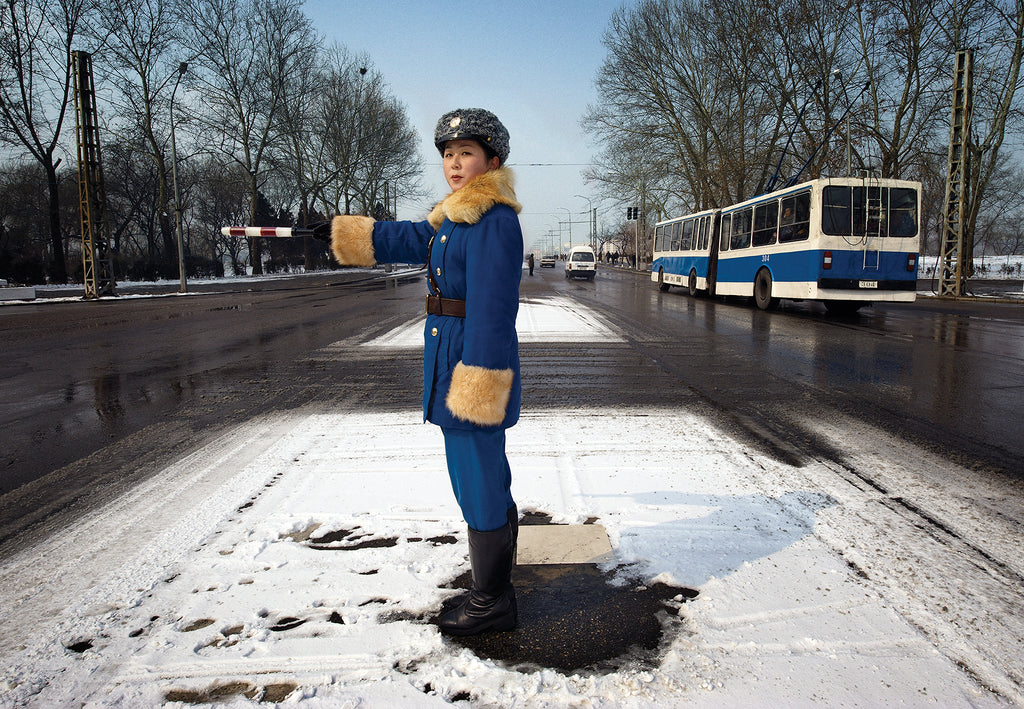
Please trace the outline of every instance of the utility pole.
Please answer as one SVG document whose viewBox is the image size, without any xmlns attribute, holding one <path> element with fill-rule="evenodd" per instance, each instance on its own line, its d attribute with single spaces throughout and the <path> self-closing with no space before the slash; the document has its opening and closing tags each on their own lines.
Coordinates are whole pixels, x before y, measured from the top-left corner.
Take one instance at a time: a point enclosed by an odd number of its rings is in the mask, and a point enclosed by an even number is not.
<svg viewBox="0 0 1024 709">
<path fill-rule="evenodd" d="M 90 300 L 105 295 L 117 295 L 111 255 L 109 251 L 109 226 L 106 213 L 106 202 L 99 135 L 98 118 L 92 69 L 91 55 L 83 51 L 74 51 L 73 56 L 75 91 L 74 95 L 77 124 L 78 179 L 84 289 L 84 298 Z"/>
<path fill-rule="evenodd" d="M 966 217 L 970 196 L 968 192 L 970 170 L 969 157 L 970 132 L 973 106 L 972 92 L 973 50 L 965 49 L 957 52 L 955 62 L 945 207 L 940 253 L 940 266 L 939 295 L 957 297 L 965 294 L 967 280 L 973 265 L 973 234 L 969 233 L 966 222 Z"/>
</svg>

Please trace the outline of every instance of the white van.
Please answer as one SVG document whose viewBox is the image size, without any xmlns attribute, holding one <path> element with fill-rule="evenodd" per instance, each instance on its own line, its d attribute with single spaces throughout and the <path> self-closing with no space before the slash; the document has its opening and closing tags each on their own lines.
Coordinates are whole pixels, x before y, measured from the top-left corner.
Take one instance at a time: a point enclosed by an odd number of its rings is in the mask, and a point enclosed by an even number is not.
<svg viewBox="0 0 1024 709">
<path fill-rule="evenodd" d="M 585 278 L 589 280 L 594 280 L 596 273 L 596 258 L 594 250 L 589 246 L 573 246 L 570 251 L 565 268 L 565 274 L 566 278 Z"/>
</svg>

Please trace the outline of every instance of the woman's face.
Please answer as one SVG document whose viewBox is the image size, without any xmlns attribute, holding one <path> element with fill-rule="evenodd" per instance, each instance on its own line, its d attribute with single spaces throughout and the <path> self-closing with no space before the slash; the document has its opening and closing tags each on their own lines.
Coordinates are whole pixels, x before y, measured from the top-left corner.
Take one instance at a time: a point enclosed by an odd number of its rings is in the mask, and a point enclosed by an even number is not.
<svg viewBox="0 0 1024 709">
<path fill-rule="evenodd" d="M 495 169 L 499 166 L 500 162 L 497 156 L 488 159 L 482 146 L 476 140 L 457 139 L 447 142 L 443 155 L 443 163 L 445 178 L 452 191 L 457 191 L 471 179 L 490 170 Z"/>
</svg>

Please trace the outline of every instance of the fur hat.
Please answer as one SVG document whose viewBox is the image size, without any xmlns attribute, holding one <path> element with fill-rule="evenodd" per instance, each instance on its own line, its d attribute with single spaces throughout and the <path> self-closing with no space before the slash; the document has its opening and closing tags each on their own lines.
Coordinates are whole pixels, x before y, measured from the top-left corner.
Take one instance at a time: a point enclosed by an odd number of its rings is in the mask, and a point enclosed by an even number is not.
<svg viewBox="0 0 1024 709">
<path fill-rule="evenodd" d="M 509 132 L 492 112 L 477 108 L 457 109 L 444 114 L 439 120 L 435 129 L 434 143 L 443 156 L 445 143 L 457 139 L 474 139 L 496 154 L 503 165 L 509 153 Z"/>
</svg>

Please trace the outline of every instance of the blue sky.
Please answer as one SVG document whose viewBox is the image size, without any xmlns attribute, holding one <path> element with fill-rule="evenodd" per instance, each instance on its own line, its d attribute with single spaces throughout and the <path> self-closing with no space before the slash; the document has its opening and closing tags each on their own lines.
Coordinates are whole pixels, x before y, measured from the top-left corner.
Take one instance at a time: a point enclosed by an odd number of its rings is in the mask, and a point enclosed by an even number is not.
<svg viewBox="0 0 1024 709">
<path fill-rule="evenodd" d="M 515 171 L 526 245 L 541 248 L 549 230 L 557 231 L 570 209 L 573 221 L 586 222 L 590 204 L 578 194 L 589 198 L 598 209 L 601 224 L 615 217 L 610 200 L 600 204 L 582 178 L 582 172 L 598 149 L 580 129 L 579 120 L 596 97 L 593 80 L 606 55 L 601 38 L 613 13 L 623 4 L 623 0 L 571 0 L 564 2 L 451 3 L 447 2 L 352 2 L 341 0 L 305 0 L 305 11 L 322 33 L 355 53 L 365 53 L 406 108 L 411 122 L 422 138 L 421 154 L 425 165 L 424 183 L 434 197 L 428 202 L 399 202 L 399 219 L 420 219 L 448 190 L 443 178 L 440 158 L 431 141 L 436 120 L 449 109 L 480 106 L 496 113 L 511 133 L 509 164 Z M 573 242 L 583 241 L 589 231 L 586 223 L 572 224 Z M 567 240 L 568 228 L 563 226 L 563 240 Z"/>
</svg>

